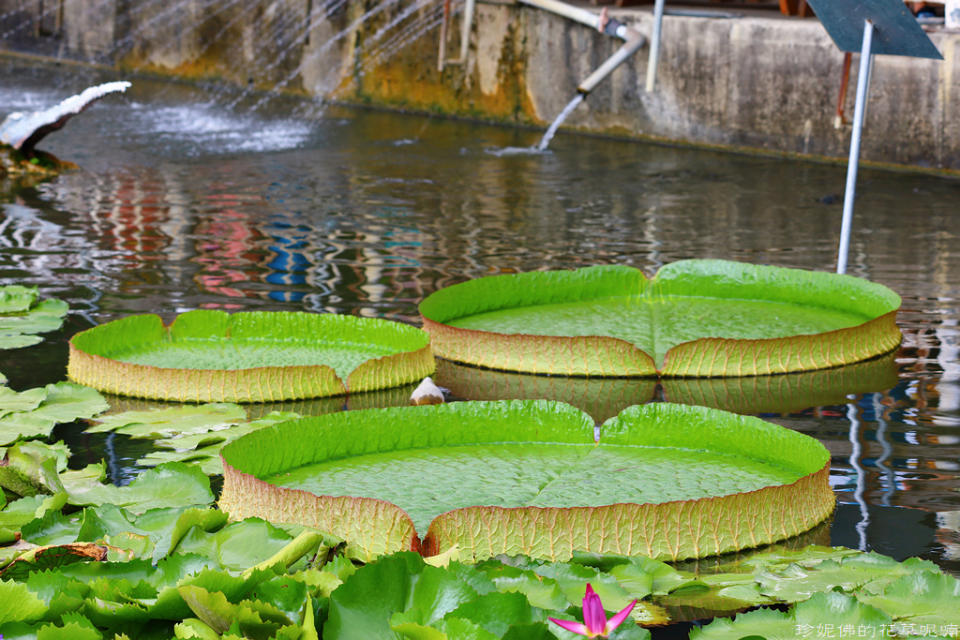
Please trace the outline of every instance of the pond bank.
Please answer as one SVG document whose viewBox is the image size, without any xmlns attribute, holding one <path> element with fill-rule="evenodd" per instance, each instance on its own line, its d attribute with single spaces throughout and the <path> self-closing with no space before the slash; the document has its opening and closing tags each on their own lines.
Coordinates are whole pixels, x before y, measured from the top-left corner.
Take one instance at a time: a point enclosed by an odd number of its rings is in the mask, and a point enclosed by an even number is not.
<svg viewBox="0 0 960 640">
<path fill-rule="evenodd" d="M 247 0 L 229 3 L 183 0 L 175 4 L 78 2 L 44 13 L 14 0 L 0 0 L 0 48 L 192 78 L 214 78 L 242 86 L 307 94 L 332 100 L 531 126 L 547 126 L 576 92 L 576 86 L 616 50 L 621 42 L 578 23 L 508 0 L 479 0 L 466 64 L 436 68 L 442 3 L 406 0 L 319 2 L 308 0 Z M 816 19 L 787 18 L 772 11 L 737 10 L 665 17 L 657 87 L 651 94 L 644 91 L 648 47 L 643 48 L 601 84 L 570 117 L 566 127 L 587 133 L 821 158 L 846 158 L 850 126 L 835 126 L 844 57 Z M 956 55 L 960 34 L 937 27 L 929 34 L 946 59 L 942 62 L 886 56 L 876 57 L 862 153 L 863 161 L 960 172 L 960 73 Z M 611 14 L 645 34 L 651 33 L 652 16 L 648 8 L 614 9 Z M 460 14 L 454 16 L 447 45 L 448 57 L 457 57 Z M 855 54 L 847 93 L 847 115 L 852 115 L 857 62 Z"/>
</svg>

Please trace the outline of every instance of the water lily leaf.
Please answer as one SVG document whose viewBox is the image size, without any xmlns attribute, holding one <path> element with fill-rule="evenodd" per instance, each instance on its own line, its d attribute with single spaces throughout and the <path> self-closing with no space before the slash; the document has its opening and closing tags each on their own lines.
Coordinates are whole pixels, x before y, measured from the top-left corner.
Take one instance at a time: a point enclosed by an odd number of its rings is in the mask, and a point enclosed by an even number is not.
<svg viewBox="0 0 960 640">
<path fill-rule="evenodd" d="M 201 640 L 219 640 L 221 636 L 214 629 L 198 618 L 187 618 L 174 626 L 174 630 L 176 638 L 186 640 L 194 639 Z"/>
<path fill-rule="evenodd" d="M 69 457 L 71 453 L 69 447 L 61 441 L 53 444 L 49 444 L 39 441 L 22 441 L 7 449 L 6 457 L 9 464 L 20 467 L 18 459 L 31 460 L 35 463 L 51 459 L 55 460 L 55 471 L 60 472 L 66 470 Z"/>
<path fill-rule="evenodd" d="M 62 492 L 52 495 L 38 495 L 26 497 L 10 502 L 4 510 L 0 511 L 0 526 L 19 528 L 34 519 L 43 517 L 48 511 L 59 511 L 66 503 L 67 497 L 66 493 Z"/>
<path fill-rule="evenodd" d="M 80 528 L 80 517 L 76 515 L 65 515 L 58 511 L 49 511 L 41 517 L 24 524 L 20 531 L 22 539 L 36 545 L 57 545 L 71 543 L 77 541 Z"/>
<path fill-rule="evenodd" d="M 265 521 L 258 519 L 249 519 L 239 522 L 233 523 L 212 534 L 207 534 L 203 529 L 195 529 L 182 538 L 177 547 L 178 553 L 194 553 L 214 558 L 225 568 L 237 571 L 246 569 L 271 556 L 285 546 L 293 538 L 289 534 Z"/>
<path fill-rule="evenodd" d="M 85 624 L 75 621 L 71 621 L 59 626 L 51 624 L 41 626 L 37 631 L 36 640 L 103 640 L 103 635 L 90 623 Z"/>
<path fill-rule="evenodd" d="M 16 412 L 29 411 L 39 406 L 42 401 L 47 397 L 47 391 L 45 388 L 37 388 L 31 389 L 21 392 L 17 392 L 6 387 L 0 387 L 0 417 Z"/>
<path fill-rule="evenodd" d="M 595 443 L 593 420 L 571 406 L 544 401 L 458 403 L 428 407 L 346 412 L 292 421 L 251 433 L 223 447 L 225 478 L 219 507 L 235 518 L 255 516 L 276 522 L 294 520 L 346 539 L 349 554 L 366 561 L 380 553 L 417 548 L 416 526 L 430 526 L 420 548 L 429 557 L 459 544 L 465 559 L 475 561 L 498 553 L 535 555 L 564 560 L 576 550 L 644 555 L 671 559 L 709 555 L 791 536 L 823 520 L 833 509 L 835 498 L 827 482 L 829 454 L 817 440 L 770 423 L 713 410 L 661 403 L 631 408 L 602 426 L 600 444 Z M 677 523 L 675 532 L 662 523 Z"/>
<path fill-rule="evenodd" d="M 131 437 L 156 439 L 177 435 L 190 435 L 225 429 L 246 419 L 246 411 L 238 405 L 229 403 L 212 403 L 202 405 L 173 407 L 143 411 L 131 411 L 99 417 L 93 426 L 86 429 L 88 433 L 103 432 L 117 432 Z"/>
<path fill-rule="evenodd" d="M 102 561 L 106 559 L 107 551 L 105 547 L 88 543 L 72 543 L 68 544 L 42 546 L 27 551 L 19 556 L 0 571 L 0 579 L 9 580 L 22 580 L 33 572 L 55 569 L 78 562 Z"/>
<path fill-rule="evenodd" d="M 167 328 L 156 315 L 129 316 L 77 334 L 70 341 L 69 377 L 113 393 L 186 402 L 270 402 L 288 399 L 340 395 L 348 391 L 363 391 L 397 386 L 419 380 L 433 372 L 435 366 L 427 335 L 419 329 L 383 320 L 340 315 L 293 312 L 240 312 L 232 314 L 210 310 L 197 310 L 182 314 Z"/>
<path fill-rule="evenodd" d="M 123 507 L 135 513 L 142 513 L 152 508 L 191 505 L 205 506 L 213 502 L 213 495 L 210 490 L 209 479 L 200 471 L 180 463 L 169 463 L 147 471 L 136 478 L 130 485 L 123 487 L 102 484 L 87 480 L 77 481 L 63 474 L 64 484 L 71 504 L 84 505 L 112 504 Z"/>
<path fill-rule="evenodd" d="M 515 592 L 522 593 L 533 606 L 547 610 L 563 610 L 569 606 L 569 601 L 564 593 L 552 578 L 545 578 L 528 569 L 522 569 L 496 563 L 489 565 L 482 569 L 494 583 L 498 591 L 506 593 Z"/>
<path fill-rule="evenodd" d="M 273 622 L 263 620 L 258 612 L 246 603 L 234 604 L 228 601 L 222 593 L 209 591 L 197 586 L 183 586 L 178 589 L 181 596 L 196 616 L 216 631 L 224 634 L 235 625 L 244 637 L 260 640 L 267 640 L 283 625 Z"/>
<path fill-rule="evenodd" d="M 22 438 L 46 437 L 50 432 L 57 422 L 41 415 L 36 415 L 32 412 L 19 412 L 10 414 L 0 419 L 0 444 L 8 445 Z"/>
<path fill-rule="evenodd" d="M 0 626 L 12 622 L 27 622 L 41 619 L 46 610 L 46 604 L 27 588 L 24 584 L 10 581 L 0 580 Z"/>
<path fill-rule="evenodd" d="M 5 457 L 0 468 L 0 485 L 20 495 L 32 495 L 38 492 L 55 493 L 62 490 L 62 484 L 58 476 L 58 471 L 66 469 L 66 461 L 70 451 L 62 442 L 55 445 L 33 442 L 18 442 L 7 449 Z"/>
<path fill-rule="evenodd" d="M 735 640 L 754 635 L 771 640 L 793 640 L 813 634 L 819 629 L 834 629 L 839 637 L 841 627 L 852 625 L 855 630 L 861 627 L 869 631 L 867 637 L 883 637 L 891 618 L 874 607 L 859 602 L 855 597 L 837 592 L 820 592 L 792 608 L 789 612 L 761 609 L 737 615 L 735 619 L 719 618 L 705 626 L 691 630 L 690 640 Z"/>
<path fill-rule="evenodd" d="M 345 556 L 340 555 L 335 557 L 323 566 L 322 570 L 313 568 L 293 573 L 294 578 L 307 584 L 313 592 L 324 598 L 326 598 L 348 578 L 357 571 L 357 567 Z"/>
<path fill-rule="evenodd" d="M 31 346 L 38 344 L 43 340 L 41 336 L 16 333 L 10 333 L 8 334 L 0 334 L 0 349 L 11 350 Z"/>
<path fill-rule="evenodd" d="M 928 625 L 933 624 L 939 626 L 960 625 L 960 581 L 953 577 L 942 573 L 925 570 L 904 576 L 891 583 L 878 595 L 863 594 L 859 597 L 862 601 L 881 609 L 898 620 L 909 623 Z"/>
<path fill-rule="evenodd" d="M 0 419 L 0 445 L 9 444 L 21 437 L 47 436 L 56 424 L 91 418 L 107 409 L 108 405 L 103 397 L 94 389 L 67 382 L 61 382 L 45 386 L 46 396 L 37 407 L 29 411 L 21 411 L 10 413 Z"/>
<path fill-rule="evenodd" d="M 41 342 L 42 338 L 33 334 L 49 332 L 59 328 L 68 310 L 67 303 L 56 299 L 46 299 L 37 304 L 37 289 L 16 285 L 0 286 L 0 349 L 13 349 L 32 345 Z"/>
<path fill-rule="evenodd" d="M 68 310 L 68 304 L 58 299 L 47 299 L 42 301 L 30 310 L 16 314 L 0 315 L 0 334 L 14 337 L 18 334 L 28 334 L 43 333 L 59 329 Z"/>
<path fill-rule="evenodd" d="M 299 624 L 304 610 L 304 604 L 308 594 L 306 585 L 290 576 L 282 575 L 261 583 L 253 591 L 250 597 L 254 600 L 269 604 L 279 611 L 284 613 L 289 624 Z"/>
<path fill-rule="evenodd" d="M 714 260 L 686 260 L 664 266 L 651 281 L 638 270 L 617 264 L 570 271 L 535 272 L 482 278 L 451 286 L 431 294 L 419 305 L 425 328 L 431 335 L 434 352 L 443 358 L 493 369 L 562 375 L 613 376 L 747 376 L 826 368 L 864 360 L 893 350 L 902 338 L 894 320 L 901 298 L 884 286 L 848 276 Z"/>
<path fill-rule="evenodd" d="M 419 555 L 411 553 L 397 553 L 361 567 L 330 595 L 328 618 L 323 628 L 322 637 L 326 640 L 370 640 L 393 637 L 389 622 L 393 612 L 401 612 L 405 609 L 415 581 L 427 566 Z"/>
<path fill-rule="evenodd" d="M 169 437 L 155 441 L 154 445 L 161 448 L 148 454 L 137 461 L 138 465 L 148 467 L 172 461 L 178 461 L 198 466 L 206 475 L 219 475 L 224 473 L 219 453 L 226 444 L 244 435 L 268 426 L 300 417 L 298 413 L 274 411 L 259 419 L 249 422 L 244 422 L 211 432 Z"/>
<path fill-rule="evenodd" d="M 27 287 L 20 285 L 7 285 L 0 288 L 0 314 L 10 314 L 25 311 L 35 304 L 38 298 L 38 291 L 36 287 Z"/>
<path fill-rule="evenodd" d="M 666 563 L 640 556 L 630 558 L 630 562 L 610 568 L 609 572 L 617 581 L 632 597 L 642 598 L 649 594 L 664 595 L 690 582 L 694 577 L 682 574 Z"/>
<path fill-rule="evenodd" d="M 0 466 L 0 489 L 5 489 L 17 495 L 27 497 L 36 495 L 40 490 L 35 481 L 26 473 L 14 467 L 8 466 Z"/>
<path fill-rule="evenodd" d="M 839 562 L 848 557 L 863 555 L 861 551 L 844 547 L 832 547 L 816 545 L 809 545 L 799 549 L 789 549 L 780 547 L 753 553 L 742 554 L 736 561 L 723 564 L 717 569 L 722 572 L 743 572 L 745 568 L 751 571 L 758 568 L 782 568 L 795 563 L 806 567 L 810 567 L 825 560 L 833 560 Z"/>
<path fill-rule="evenodd" d="M 78 610 L 82 607 L 84 600 L 90 592 L 90 588 L 78 580 L 67 577 L 61 571 L 39 571 L 31 573 L 26 579 L 25 583 L 31 591 L 37 595 L 46 605 L 48 609 L 44 617 L 47 620 L 59 620 L 62 614 Z"/>
<path fill-rule="evenodd" d="M 547 617 L 546 612 L 531 606 L 525 597 L 519 593 L 506 593 L 494 592 L 479 596 L 460 605 L 450 613 L 451 617 L 466 619 L 477 624 L 494 635 L 502 637 L 509 631 L 510 627 L 517 625 L 526 625 L 539 622 L 545 622 Z"/>
<path fill-rule="evenodd" d="M 900 563 L 888 556 L 872 553 L 841 558 L 839 562 L 827 559 L 804 566 L 800 564 L 790 564 L 781 569 L 762 568 L 757 571 L 756 578 L 762 593 L 787 602 L 797 602 L 818 591 L 827 591 L 837 588 L 847 592 L 863 588 L 874 591 L 902 576 L 935 567 L 932 563 Z"/>
</svg>

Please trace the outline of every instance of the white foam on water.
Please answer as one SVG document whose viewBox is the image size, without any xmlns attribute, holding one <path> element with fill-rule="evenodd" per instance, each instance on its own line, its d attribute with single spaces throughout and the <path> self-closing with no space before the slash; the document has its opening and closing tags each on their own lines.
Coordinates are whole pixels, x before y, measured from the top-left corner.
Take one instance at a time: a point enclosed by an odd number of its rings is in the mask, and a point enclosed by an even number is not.
<svg viewBox="0 0 960 640">
<path fill-rule="evenodd" d="M 187 147 L 190 155 L 247 152 L 262 152 L 292 149 L 302 146 L 310 137 L 314 128 L 310 122 L 288 119 L 269 119 L 250 114 L 231 113 L 208 103 L 165 107 L 135 105 L 137 129 L 142 136 L 155 138 L 160 145 L 167 144 Z"/>
</svg>

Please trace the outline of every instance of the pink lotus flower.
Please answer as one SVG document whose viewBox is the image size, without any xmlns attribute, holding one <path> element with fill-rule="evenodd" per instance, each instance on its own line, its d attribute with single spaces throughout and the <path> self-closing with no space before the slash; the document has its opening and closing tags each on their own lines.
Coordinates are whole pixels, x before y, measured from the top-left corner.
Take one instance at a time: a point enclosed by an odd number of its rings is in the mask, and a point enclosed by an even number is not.
<svg viewBox="0 0 960 640">
<path fill-rule="evenodd" d="M 626 607 L 607 621 L 605 612 L 600 598 L 588 582 L 583 600 L 583 623 L 572 621 L 549 618 L 550 621 L 567 630 L 591 638 L 606 637 L 620 625 L 628 616 L 636 604 L 636 598 Z"/>
</svg>

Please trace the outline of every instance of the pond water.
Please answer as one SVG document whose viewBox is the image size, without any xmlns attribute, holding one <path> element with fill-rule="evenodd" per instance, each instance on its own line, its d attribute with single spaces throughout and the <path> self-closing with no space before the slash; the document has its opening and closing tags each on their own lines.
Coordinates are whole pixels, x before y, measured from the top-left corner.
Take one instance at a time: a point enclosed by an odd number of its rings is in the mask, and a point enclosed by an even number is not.
<svg viewBox="0 0 960 640">
<path fill-rule="evenodd" d="M 0 113 L 43 107 L 99 81 L 130 78 L 135 86 L 124 96 L 109 96 L 39 146 L 83 167 L 37 187 L 0 190 L 0 284 L 25 283 L 68 301 L 72 311 L 64 328 L 36 347 L 0 353 L 0 368 L 19 389 L 64 379 L 68 338 L 78 330 L 132 313 L 157 312 L 166 318 L 196 308 L 331 311 L 418 323 L 417 302 L 440 287 L 483 275 L 608 263 L 632 264 L 651 274 L 662 264 L 685 258 L 722 258 L 782 266 L 834 270 L 845 167 L 558 134 L 546 153 L 500 153 L 537 144 L 540 132 L 321 105 L 291 98 L 266 99 L 255 112 L 228 90 L 109 75 L 85 68 L 44 66 L 0 57 Z M 771 384 L 742 381 L 734 390 L 675 389 L 644 382 L 572 381 L 565 392 L 584 406 L 597 402 L 596 388 L 614 389 L 618 403 L 680 397 L 705 398 L 750 412 L 821 439 L 833 454 L 831 481 L 841 504 L 830 526 L 833 543 L 905 557 L 918 554 L 960 573 L 960 193 L 960 180 L 926 175 L 862 170 L 848 272 L 887 285 L 902 295 L 903 347 L 878 375 L 839 373 L 804 379 L 778 377 Z M 150 443 L 59 428 L 75 452 L 75 465 L 106 458 L 115 481 L 129 480 Z M 406 402 L 409 390 L 296 404 L 305 413 Z M 544 382 L 520 377 L 481 386 L 454 381 L 460 398 L 535 393 Z"/>
</svg>

